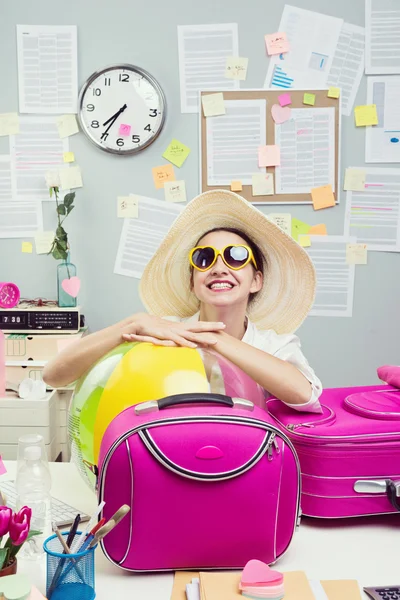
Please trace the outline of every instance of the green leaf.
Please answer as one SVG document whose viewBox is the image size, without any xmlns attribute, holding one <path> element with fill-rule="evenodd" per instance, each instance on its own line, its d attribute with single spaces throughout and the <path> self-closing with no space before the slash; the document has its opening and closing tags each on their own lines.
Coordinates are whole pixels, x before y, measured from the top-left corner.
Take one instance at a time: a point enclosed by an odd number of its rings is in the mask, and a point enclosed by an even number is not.
<svg viewBox="0 0 400 600">
<path fill-rule="evenodd" d="M 8 549 L 6 548 L 0 548 L 0 570 L 5 566 L 4 562 L 5 562 L 8 551 Z"/>
<path fill-rule="evenodd" d="M 58 239 L 57 241 L 57 245 L 60 250 L 64 250 L 66 251 L 68 247 L 68 243 L 67 239 Z"/>
<path fill-rule="evenodd" d="M 64 198 L 64 203 L 67 208 L 73 203 L 75 196 L 75 192 L 74 192 L 67 194 Z"/>
<path fill-rule="evenodd" d="M 52 197 L 53 189 L 51 186 L 49 189 L 50 199 Z"/>
<path fill-rule="evenodd" d="M 58 244 L 57 244 L 52 253 L 53 257 L 58 260 L 65 259 L 67 258 L 68 254 L 63 248 L 58 246 Z"/>
<path fill-rule="evenodd" d="M 28 540 L 37 535 L 41 535 L 42 533 L 42 531 L 36 530 L 30 530 L 28 536 Z"/>
<path fill-rule="evenodd" d="M 69 207 L 68 205 L 67 211 L 67 215 L 71 213 L 70 212 L 73 210 L 74 206 L 72 205 L 71 205 Z"/>
<path fill-rule="evenodd" d="M 68 236 L 67 237 L 67 233 L 65 230 L 62 226 L 58 226 L 56 230 L 56 234 L 57 238 L 66 240 Z"/>
<path fill-rule="evenodd" d="M 66 213 L 66 206 L 65 208 L 64 204 L 59 204 L 57 208 L 57 213 L 61 215 L 65 215 Z"/>
</svg>

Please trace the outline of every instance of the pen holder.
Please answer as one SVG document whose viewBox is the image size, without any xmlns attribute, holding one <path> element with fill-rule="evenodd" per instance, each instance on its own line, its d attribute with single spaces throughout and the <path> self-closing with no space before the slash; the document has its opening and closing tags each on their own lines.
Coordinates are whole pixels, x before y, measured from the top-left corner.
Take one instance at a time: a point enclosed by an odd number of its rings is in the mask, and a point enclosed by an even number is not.
<svg viewBox="0 0 400 600">
<path fill-rule="evenodd" d="M 59 540 L 55 534 L 44 541 L 44 548 L 46 555 L 46 595 L 49 600 L 92 600 L 96 597 L 95 588 L 95 551 L 96 547 L 74 554 L 64 554 L 63 549 Z M 68 536 L 68 532 L 62 534 L 66 541 Z M 81 535 L 81 532 L 77 532 L 76 535 Z"/>
</svg>

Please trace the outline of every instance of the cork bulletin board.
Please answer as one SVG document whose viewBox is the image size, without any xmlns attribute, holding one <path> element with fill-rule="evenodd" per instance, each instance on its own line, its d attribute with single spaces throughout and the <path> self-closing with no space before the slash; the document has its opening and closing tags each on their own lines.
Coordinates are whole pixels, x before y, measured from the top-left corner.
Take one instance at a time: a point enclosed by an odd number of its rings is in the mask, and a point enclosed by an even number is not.
<svg viewBox="0 0 400 600">
<path fill-rule="evenodd" d="M 275 145 L 275 123 L 271 114 L 271 107 L 275 104 L 279 104 L 278 97 L 287 92 L 291 95 L 291 109 L 309 109 L 334 107 L 334 187 L 335 202 L 339 203 L 340 143 L 340 99 L 327 97 L 328 89 L 306 90 L 294 90 L 290 89 L 272 90 L 259 89 L 261 90 L 249 90 L 223 91 L 224 101 L 233 100 L 266 100 L 266 138 L 263 144 L 270 145 Z M 244 185 L 240 194 L 250 202 L 257 204 L 301 204 L 312 203 L 311 193 L 283 193 L 260 196 L 252 196 L 252 185 Z M 218 188 L 230 190 L 230 185 L 223 185 L 209 186 L 207 177 L 208 169 L 207 142 L 207 120 L 201 109 L 200 114 L 200 176 L 202 192 Z M 315 102 L 314 106 L 303 105 L 304 93 L 315 94 Z M 275 185 L 275 167 L 267 167 L 266 171 L 274 174 L 274 187 Z M 211 91 L 201 92 L 201 96 L 212 93 Z M 323 185 L 330 182 L 326 181 L 317 185 Z"/>
</svg>

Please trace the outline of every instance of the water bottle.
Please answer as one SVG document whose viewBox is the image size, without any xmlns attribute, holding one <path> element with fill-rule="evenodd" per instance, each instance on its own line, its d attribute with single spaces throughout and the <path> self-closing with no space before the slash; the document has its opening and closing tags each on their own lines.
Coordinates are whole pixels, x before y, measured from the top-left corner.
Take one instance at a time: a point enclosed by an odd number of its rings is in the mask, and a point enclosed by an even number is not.
<svg viewBox="0 0 400 600">
<path fill-rule="evenodd" d="M 50 494 L 51 484 L 51 477 L 48 469 L 42 458 L 42 448 L 39 446 L 28 446 L 24 448 L 23 456 L 23 460 L 18 470 L 15 485 L 17 493 L 17 509 L 27 506 L 32 509 L 31 530 L 41 531 L 41 534 L 35 536 L 25 543 L 21 549 L 20 556 L 24 558 L 39 558 L 43 553 L 43 543 L 51 533 L 51 498 Z"/>
</svg>

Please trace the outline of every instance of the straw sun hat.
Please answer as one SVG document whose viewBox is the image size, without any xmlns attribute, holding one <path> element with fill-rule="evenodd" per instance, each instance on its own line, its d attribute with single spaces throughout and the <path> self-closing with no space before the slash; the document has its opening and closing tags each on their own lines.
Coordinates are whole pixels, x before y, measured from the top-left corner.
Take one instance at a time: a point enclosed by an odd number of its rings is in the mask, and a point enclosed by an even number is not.
<svg viewBox="0 0 400 600">
<path fill-rule="evenodd" d="M 199 310 L 199 302 L 190 289 L 190 273 L 189 252 L 203 235 L 210 230 L 219 227 L 237 228 L 247 234 L 259 248 L 266 261 L 263 287 L 248 308 L 249 319 L 261 330 L 273 329 L 278 333 L 290 333 L 295 331 L 304 320 L 313 304 L 316 282 L 314 266 L 306 251 L 261 212 L 237 194 L 226 190 L 213 190 L 201 194 L 188 203 L 182 212 L 177 218 L 159 247 L 147 265 L 140 281 L 140 294 L 143 302 L 149 312 L 161 317 L 168 316 L 189 317 Z"/>
</svg>

